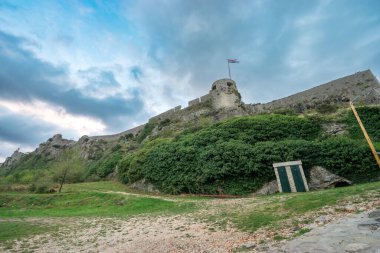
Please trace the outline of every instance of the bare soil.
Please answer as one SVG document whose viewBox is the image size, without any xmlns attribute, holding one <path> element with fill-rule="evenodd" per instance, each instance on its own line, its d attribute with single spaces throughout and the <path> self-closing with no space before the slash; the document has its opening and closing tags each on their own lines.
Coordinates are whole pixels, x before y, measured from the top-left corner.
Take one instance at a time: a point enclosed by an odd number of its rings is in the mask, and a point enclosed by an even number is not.
<svg viewBox="0 0 380 253">
<path fill-rule="evenodd" d="M 207 207 L 191 214 L 166 216 L 138 216 L 131 218 L 28 218 L 19 220 L 35 223 L 49 225 L 57 225 L 58 229 L 54 232 L 49 232 L 14 241 L 10 244 L 0 246 L 0 252 L 129 252 L 133 253 L 146 252 L 152 253 L 157 252 L 230 252 L 267 252 L 278 248 L 291 238 L 302 228 L 310 230 L 330 223 L 356 213 L 371 210 L 380 205 L 380 200 L 371 198 L 360 201 L 345 201 L 333 206 L 327 207 L 317 212 L 310 213 L 284 221 L 281 225 L 274 228 L 263 228 L 251 233 L 240 231 L 232 224 L 228 222 L 222 226 L 205 217 L 219 215 L 222 221 L 226 210 L 234 210 L 238 212 L 255 205 L 263 205 L 266 201 L 256 201 L 251 198 L 244 199 L 216 199 L 198 203 L 203 206 L 207 202 Z M 250 249 L 245 250 L 241 245 L 252 245 Z M 0 219 L 0 221 L 16 221 L 19 219 Z"/>
</svg>

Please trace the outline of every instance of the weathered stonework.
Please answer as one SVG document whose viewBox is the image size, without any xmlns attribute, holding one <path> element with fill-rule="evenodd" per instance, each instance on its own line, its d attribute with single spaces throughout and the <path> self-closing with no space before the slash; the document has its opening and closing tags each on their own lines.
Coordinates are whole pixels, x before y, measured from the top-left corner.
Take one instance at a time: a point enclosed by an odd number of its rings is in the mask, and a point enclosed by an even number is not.
<svg viewBox="0 0 380 253">
<path fill-rule="evenodd" d="M 144 128 L 145 124 L 138 126 L 128 130 L 122 132 L 117 134 L 112 135 L 94 136 L 82 136 L 81 139 L 84 137 L 86 137 L 91 140 L 103 140 L 109 142 L 113 141 L 117 141 L 126 136 L 129 134 L 135 135 L 139 134 L 137 133 Z"/>
<path fill-rule="evenodd" d="M 148 120 L 158 122 L 166 120 L 175 121 L 191 121 L 206 115 L 213 115 L 213 120 L 217 121 L 236 116 L 255 115 L 265 112 L 275 112 L 282 109 L 291 109 L 295 111 L 300 112 L 326 104 L 339 105 L 348 105 L 348 101 L 355 98 L 357 103 L 368 104 L 380 104 L 380 95 L 371 90 L 380 90 L 380 84 L 370 70 L 366 70 L 326 83 L 305 91 L 277 100 L 268 103 L 248 104 L 244 104 L 241 99 L 241 96 L 237 88 L 235 81 L 228 79 L 221 79 L 214 82 L 208 94 L 192 100 L 188 101 L 188 107 L 183 108 L 177 106 L 151 118 Z M 124 135 L 131 133 L 135 136 L 144 126 L 145 124 L 115 135 L 100 136 L 88 137 L 91 139 L 100 139 L 108 141 L 115 141 Z"/>
<path fill-rule="evenodd" d="M 290 96 L 267 103 L 249 104 L 244 104 L 238 91 L 235 81 L 228 79 L 217 80 L 212 84 L 211 89 L 208 94 L 189 101 L 188 106 L 184 108 L 177 106 L 167 111 L 153 117 L 149 119 L 149 123 L 153 121 L 158 125 L 163 122 L 168 121 L 169 125 L 153 130 L 157 135 L 159 131 L 170 130 L 170 124 L 174 122 L 180 122 L 184 125 L 191 121 L 195 122 L 205 117 L 211 118 L 213 122 L 236 116 L 255 115 L 265 112 L 277 112 L 278 110 L 289 109 L 300 112 L 323 105 L 348 106 L 348 101 L 354 99 L 356 103 L 368 105 L 375 104 L 380 104 L 380 96 L 378 92 L 380 88 L 379 82 L 369 69 L 323 84 L 313 88 Z M 81 157 L 87 160 L 95 159 L 98 153 L 103 153 L 109 142 L 116 142 L 124 138 L 126 139 L 137 135 L 144 128 L 145 124 L 139 126 L 117 134 L 100 136 L 82 137 L 78 142 L 81 152 Z M 54 159 L 62 150 L 75 144 L 77 142 L 62 139 L 62 135 L 56 135 L 46 142 L 41 144 L 34 152 L 36 154 L 42 154 L 49 159 Z M 327 134 L 338 135 L 344 133 L 345 129 L 343 125 L 325 125 L 324 127 Z M 1 168 L 7 168 L 10 160 L 1 165 Z"/>
<path fill-rule="evenodd" d="M 216 81 L 212 84 L 212 88 L 210 92 L 209 93 L 211 96 L 212 104 L 214 109 L 235 108 L 242 104 L 241 99 L 241 97 L 237 89 L 235 81 L 228 79 L 223 79 Z"/>
<path fill-rule="evenodd" d="M 370 70 L 366 70 L 344 77 L 340 78 L 296 94 L 264 104 L 251 104 L 251 110 L 257 112 L 269 112 L 284 108 L 293 109 L 297 112 L 302 112 L 308 109 L 315 108 L 320 105 L 325 104 L 343 105 L 348 104 L 349 101 L 355 99 L 355 102 L 368 105 L 371 104 L 380 104 L 380 84 Z"/>
</svg>

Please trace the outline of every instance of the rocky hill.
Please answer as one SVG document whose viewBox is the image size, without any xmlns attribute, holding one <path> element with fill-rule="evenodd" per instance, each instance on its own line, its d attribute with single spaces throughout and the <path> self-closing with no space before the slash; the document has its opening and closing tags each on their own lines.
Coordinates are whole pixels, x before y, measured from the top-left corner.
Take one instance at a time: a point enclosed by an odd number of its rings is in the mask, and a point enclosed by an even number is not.
<svg viewBox="0 0 380 253">
<path fill-rule="evenodd" d="M 98 136 L 83 136 L 77 141 L 63 139 L 59 133 L 43 143 L 33 152 L 26 154 L 17 151 L 0 166 L 0 172 L 4 177 L 15 175 L 19 178 L 30 178 L 33 170 L 45 170 L 50 172 L 41 172 L 42 177 L 51 175 L 59 163 L 66 150 L 72 150 L 70 158 L 82 167 L 80 180 L 94 180 L 104 177 L 119 177 L 123 182 L 136 183 L 141 179 L 142 172 L 138 175 L 134 175 L 133 169 L 142 169 L 141 164 L 146 163 L 144 159 L 153 146 L 158 145 L 163 141 L 193 133 L 211 126 L 226 119 L 238 116 L 255 116 L 260 114 L 277 113 L 286 113 L 291 114 L 316 112 L 325 113 L 334 113 L 338 110 L 343 110 L 343 114 L 334 119 L 309 121 L 318 125 L 323 133 L 312 137 L 317 140 L 324 135 L 331 136 L 340 135 L 344 136 L 349 135 L 352 131 L 346 118 L 347 114 L 348 101 L 354 99 L 357 103 L 368 106 L 380 104 L 380 96 L 376 91 L 380 89 L 379 83 L 369 69 L 327 83 L 282 99 L 263 104 L 247 104 L 243 103 L 235 81 L 228 79 L 222 79 L 213 83 L 208 94 L 190 101 L 185 109 L 178 106 L 151 118 L 147 123 L 137 127 L 114 135 Z M 260 131 L 264 129 L 263 135 L 268 136 L 260 141 L 271 141 L 274 137 L 267 133 L 273 130 L 264 125 Z M 132 166 L 131 170 L 119 172 L 126 158 L 131 160 L 128 168 Z M 278 120 L 284 124 L 293 124 L 291 120 L 279 118 L 266 123 L 273 124 Z M 277 140 L 297 139 L 286 135 Z M 249 121 L 250 127 L 255 127 L 256 121 Z M 377 126 L 377 117 L 372 117 L 375 123 L 370 125 Z M 230 134 L 230 139 L 239 138 Z M 228 138 L 219 141 L 230 142 Z M 205 131 L 211 136 L 215 133 Z M 376 107 L 371 113 L 377 113 Z M 242 131 L 249 131 L 243 127 Z M 203 146 L 195 148 L 201 150 Z M 263 181 L 257 181 L 259 185 Z M 254 145 L 249 142 L 245 144 Z M 191 164 L 193 160 L 186 163 Z M 319 144 L 312 147 L 316 148 Z"/>
</svg>

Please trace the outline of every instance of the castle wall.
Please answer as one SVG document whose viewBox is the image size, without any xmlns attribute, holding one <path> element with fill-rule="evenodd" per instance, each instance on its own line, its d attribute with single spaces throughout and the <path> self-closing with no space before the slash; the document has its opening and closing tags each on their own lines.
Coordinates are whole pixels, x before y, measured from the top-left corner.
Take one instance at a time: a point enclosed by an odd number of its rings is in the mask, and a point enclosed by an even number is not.
<svg viewBox="0 0 380 253">
<path fill-rule="evenodd" d="M 181 106 L 179 106 L 181 105 L 177 106 L 169 110 L 164 112 L 149 119 L 149 121 L 154 120 L 161 120 L 172 117 L 178 112 L 181 110 Z"/>
<path fill-rule="evenodd" d="M 209 94 L 205 95 L 201 97 L 200 98 L 200 102 L 203 103 L 210 101 L 212 98 L 213 97 Z"/>
<path fill-rule="evenodd" d="M 130 134 L 136 135 L 139 131 L 143 129 L 146 124 L 145 124 L 138 126 L 120 133 L 112 135 L 94 136 L 87 137 L 92 140 L 98 139 L 99 141 L 100 139 L 106 141 L 115 141 L 119 140 L 120 137 L 125 135 Z"/>
<path fill-rule="evenodd" d="M 319 105 L 324 104 L 346 104 L 354 98 L 356 103 L 369 104 L 380 104 L 380 95 L 372 89 L 380 90 L 380 84 L 370 70 L 366 70 L 341 78 L 329 82 L 299 93 L 280 99 L 268 103 L 252 105 L 251 106 L 254 111 L 269 111 L 284 108 L 292 108 L 298 111 L 303 111 L 307 109 L 314 108 Z"/>
<path fill-rule="evenodd" d="M 188 106 L 192 106 L 196 105 L 200 103 L 200 98 L 195 98 L 197 99 L 194 99 L 188 102 Z"/>
<path fill-rule="evenodd" d="M 370 70 L 366 70 L 349 76 L 343 77 L 302 92 L 280 99 L 268 103 L 258 104 L 242 104 L 240 95 L 233 80 L 227 79 L 218 80 L 212 84 L 212 88 L 208 94 L 192 100 L 188 102 L 188 107 L 184 108 L 177 106 L 171 109 L 149 119 L 149 121 L 156 120 L 161 120 L 177 118 L 184 121 L 195 119 L 214 110 L 219 110 L 219 114 L 216 116 L 216 120 L 229 117 L 243 115 L 255 115 L 264 112 L 272 112 L 281 109 L 285 109 L 292 108 L 298 111 L 303 111 L 310 108 L 314 108 L 319 105 L 328 103 L 337 104 L 347 104 L 348 101 L 355 98 L 355 102 L 365 104 L 380 104 L 380 95 L 372 91 L 374 89 L 380 91 L 380 84 Z M 135 135 L 145 126 L 145 124 L 115 135 L 99 136 L 88 137 L 91 139 L 100 139 L 108 141 L 118 140 L 122 136 L 131 133 Z"/>
</svg>

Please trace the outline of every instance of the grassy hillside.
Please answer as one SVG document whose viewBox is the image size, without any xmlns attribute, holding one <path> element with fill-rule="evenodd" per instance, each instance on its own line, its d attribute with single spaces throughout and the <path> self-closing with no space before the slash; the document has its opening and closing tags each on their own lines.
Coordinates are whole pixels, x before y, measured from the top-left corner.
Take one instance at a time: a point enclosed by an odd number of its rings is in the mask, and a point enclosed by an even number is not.
<svg viewBox="0 0 380 253">
<path fill-rule="evenodd" d="M 162 192 L 175 194 L 182 193 L 205 193 L 246 194 L 254 191 L 268 181 L 274 179 L 272 163 L 291 160 L 302 160 L 307 174 L 309 169 L 315 165 L 320 165 L 355 182 L 363 182 L 379 179 L 379 173 L 365 141 L 353 115 L 349 109 L 332 110 L 311 111 L 304 115 L 265 115 L 236 117 L 214 124 L 207 120 L 198 119 L 194 124 L 182 125 L 168 121 L 150 123 L 136 136 L 129 136 L 112 144 L 94 160 L 86 161 L 80 158 L 78 147 L 67 150 L 56 160 L 46 161 L 44 156 L 27 155 L 9 172 L 0 176 L 0 189 L 7 189 L 17 184 L 27 184 L 34 192 L 43 192 L 55 188 L 61 177 L 65 164 L 70 166 L 67 182 L 75 182 L 103 180 L 115 176 L 123 183 L 132 183 L 145 178 Z M 358 107 L 358 111 L 366 127 L 376 146 L 380 148 L 380 107 Z M 346 132 L 338 137 L 332 136 L 326 133 L 323 125 L 337 123 L 345 126 Z M 171 125 L 175 131 L 165 131 Z M 156 133 L 151 132 L 158 125 Z"/>
<path fill-rule="evenodd" d="M 155 185 L 160 191 L 175 194 L 181 193 L 246 194 L 255 191 L 265 183 L 275 178 L 272 167 L 272 163 L 293 160 L 302 160 L 307 174 L 309 169 L 315 165 L 320 165 L 355 182 L 362 182 L 378 179 L 380 174 L 376 164 L 368 147 L 362 139 L 352 137 L 352 133 L 348 132 L 345 136 L 335 137 L 326 135 L 322 130 L 322 124 L 326 122 L 329 118 L 319 116 L 307 117 L 279 115 L 261 115 L 255 116 L 234 118 L 203 128 L 197 132 L 186 131 L 172 139 L 162 139 L 146 145 L 136 153 L 126 155 L 119 164 L 119 172 L 124 182 L 134 182 L 144 178 Z"/>
</svg>

